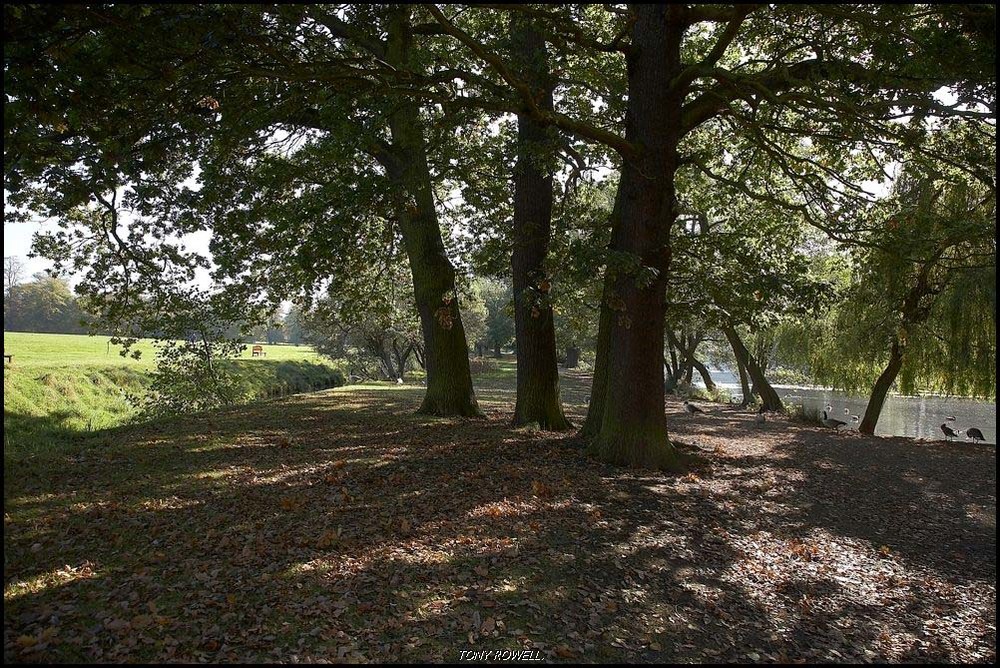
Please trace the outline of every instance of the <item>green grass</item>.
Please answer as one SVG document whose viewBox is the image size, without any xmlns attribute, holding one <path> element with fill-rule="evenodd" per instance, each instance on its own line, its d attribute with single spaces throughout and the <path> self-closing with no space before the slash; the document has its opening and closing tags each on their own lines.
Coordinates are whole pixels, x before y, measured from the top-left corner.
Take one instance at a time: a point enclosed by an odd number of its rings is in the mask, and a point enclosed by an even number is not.
<svg viewBox="0 0 1000 668">
<path fill-rule="evenodd" d="M 141 352 L 140 359 L 120 356 L 121 346 L 110 344 L 110 337 L 66 334 L 25 333 L 21 332 L 4 332 L 4 354 L 14 354 L 13 366 L 41 366 L 85 365 L 94 366 L 103 365 L 110 366 L 127 365 L 131 367 L 153 368 L 156 352 L 152 339 L 140 340 L 134 349 Z M 264 349 L 266 361 L 319 362 L 321 358 L 317 352 L 310 346 L 260 344 Z M 242 354 L 242 358 L 251 359 L 251 345 L 248 344 Z"/>
<path fill-rule="evenodd" d="M 4 469 L 50 454 L 69 454 L 100 440 L 106 430 L 126 424 L 138 417 L 126 394 L 141 396 L 150 384 L 150 373 L 155 363 L 155 349 L 151 341 L 139 342 L 144 355 L 138 360 L 120 357 L 115 346 L 108 347 L 108 338 L 78 335 L 5 333 L 4 353 L 14 353 L 14 363 L 4 366 Z M 265 345 L 266 358 L 250 358 L 249 347 L 235 367 L 242 397 L 248 400 L 264 399 L 343 385 L 343 374 L 333 363 L 325 362 L 311 347 Z"/>
</svg>

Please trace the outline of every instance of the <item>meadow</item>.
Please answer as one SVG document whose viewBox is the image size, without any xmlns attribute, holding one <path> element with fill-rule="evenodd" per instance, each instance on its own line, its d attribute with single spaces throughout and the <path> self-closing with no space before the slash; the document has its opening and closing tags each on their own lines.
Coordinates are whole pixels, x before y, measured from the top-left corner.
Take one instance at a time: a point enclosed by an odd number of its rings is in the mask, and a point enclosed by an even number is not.
<svg viewBox="0 0 1000 668">
<path fill-rule="evenodd" d="M 151 339 L 140 340 L 133 349 L 141 353 L 138 359 L 121 355 L 122 347 L 111 343 L 111 337 L 82 335 L 15 332 L 4 332 L 4 354 L 14 354 L 13 366 L 65 366 L 69 365 L 112 366 L 125 365 L 135 368 L 152 368 L 155 363 L 155 346 Z M 320 355 L 310 346 L 279 344 L 260 344 L 265 348 L 265 360 L 273 361 L 320 362 Z M 251 346 L 247 345 L 241 356 L 251 360 Z"/>
<path fill-rule="evenodd" d="M 110 337 L 78 335 L 4 332 L 4 353 L 13 355 L 13 362 L 4 366 L 4 457 L 5 473 L 22 464 L 28 464 L 46 451 L 68 452 L 97 437 L 106 430 L 123 425 L 139 417 L 130 397 L 141 397 L 148 389 L 157 351 L 152 340 L 141 340 L 135 348 L 141 355 L 137 358 L 120 355 L 121 347 L 110 343 Z M 265 358 L 252 358 L 249 344 L 234 368 L 244 396 L 249 400 L 270 398 L 342 385 L 345 379 L 339 368 L 307 346 L 264 345 Z"/>
</svg>

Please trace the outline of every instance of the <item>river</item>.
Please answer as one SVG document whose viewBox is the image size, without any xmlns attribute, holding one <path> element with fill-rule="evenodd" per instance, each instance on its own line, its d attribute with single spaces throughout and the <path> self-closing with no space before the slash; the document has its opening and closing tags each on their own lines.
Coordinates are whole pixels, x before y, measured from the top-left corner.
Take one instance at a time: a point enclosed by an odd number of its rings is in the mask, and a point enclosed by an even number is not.
<svg viewBox="0 0 1000 668">
<path fill-rule="evenodd" d="M 903 396 L 890 394 L 886 400 L 875 431 L 877 435 L 900 436 L 937 440 L 944 438 L 940 426 L 949 416 L 956 419 L 948 424 L 955 430 L 962 430 L 961 438 L 965 440 L 965 430 L 975 426 L 982 431 L 986 442 L 996 444 L 996 404 L 972 399 L 942 396 Z M 852 421 L 852 415 L 862 417 L 869 398 L 823 388 L 782 385 L 774 385 L 785 404 L 798 406 L 808 413 L 819 414 L 827 405 L 831 405 L 830 417 L 845 421 L 857 429 L 857 423 Z M 711 370 L 712 377 L 720 388 L 729 391 L 737 401 L 742 395 L 738 379 L 725 370 Z M 695 373 L 696 385 L 704 387 L 700 377 Z"/>
</svg>

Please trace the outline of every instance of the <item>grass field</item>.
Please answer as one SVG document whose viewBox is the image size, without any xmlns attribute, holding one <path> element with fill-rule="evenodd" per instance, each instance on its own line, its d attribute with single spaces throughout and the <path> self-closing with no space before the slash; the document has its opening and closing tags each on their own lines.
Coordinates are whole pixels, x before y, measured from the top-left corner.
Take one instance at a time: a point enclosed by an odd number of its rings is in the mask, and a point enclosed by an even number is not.
<svg viewBox="0 0 1000 668">
<path fill-rule="evenodd" d="M 152 341 L 141 341 L 138 348 L 143 353 L 138 360 L 119 355 L 120 347 L 110 345 L 108 337 L 4 332 L 4 353 L 14 355 L 13 363 L 4 366 L 4 473 L 11 473 L 13 467 L 28 463 L 48 451 L 69 452 L 108 429 L 123 425 L 136 417 L 136 412 L 127 395 L 140 396 L 147 392 L 156 352 Z M 266 358 L 251 358 L 249 345 L 235 371 L 245 398 L 259 399 L 327 388 L 343 384 L 343 376 L 335 364 L 322 358 L 310 346 L 264 345 Z"/>
<path fill-rule="evenodd" d="M 110 337 L 66 334 L 55 334 L 12 332 L 4 332 L 4 354 L 14 354 L 14 366 L 119 365 L 150 368 L 155 364 L 155 347 L 151 340 L 141 340 L 135 348 L 142 353 L 139 359 L 121 356 L 122 347 L 110 344 Z M 320 362 L 320 355 L 310 346 L 262 344 L 268 361 L 293 361 Z M 251 346 L 247 345 L 241 356 L 251 359 Z"/>
</svg>

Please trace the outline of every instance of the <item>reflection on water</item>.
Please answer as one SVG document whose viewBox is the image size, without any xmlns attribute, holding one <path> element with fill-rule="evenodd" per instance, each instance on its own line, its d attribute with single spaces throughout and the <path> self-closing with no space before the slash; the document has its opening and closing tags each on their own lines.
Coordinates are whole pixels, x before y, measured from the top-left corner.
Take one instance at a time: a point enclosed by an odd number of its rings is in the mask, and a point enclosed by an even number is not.
<svg viewBox="0 0 1000 668">
<path fill-rule="evenodd" d="M 945 422 L 947 417 L 954 417 L 956 421 L 948 423 L 953 429 L 962 431 L 961 439 L 965 439 L 965 431 L 970 427 L 977 427 L 982 431 L 986 442 L 996 444 L 996 404 L 962 398 L 944 397 L 915 397 L 890 395 L 886 400 L 876 428 L 876 434 L 902 436 L 936 440 L 945 438 L 939 426 Z M 810 388 L 776 385 L 775 388 L 786 404 L 800 406 L 808 413 L 819 414 L 827 405 L 831 405 L 830 417 L 847 422 L 857 429 L 857 423 L 852 423 L 851 415 L 863 416 L 868 398 L 820 388 Z M 739 381 L 727 372 L 719 371 L 712 374 L 720 388 L 726 389 L 737 399 L 741 397 Z"/>
</svg>

